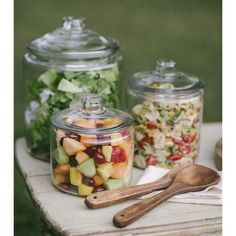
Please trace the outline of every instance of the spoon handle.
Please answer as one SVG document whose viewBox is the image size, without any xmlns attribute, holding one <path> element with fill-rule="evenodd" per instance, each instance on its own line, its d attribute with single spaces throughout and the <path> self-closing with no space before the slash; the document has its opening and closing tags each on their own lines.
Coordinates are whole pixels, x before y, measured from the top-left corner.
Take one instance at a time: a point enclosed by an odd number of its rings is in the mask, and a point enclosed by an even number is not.
<svg viewBox="0 0 236 236">
<path fill-rule="evenodd" d="M 85 199 L 85 203 L 88 208 L 93 208 L 91 209 L 99 208 L 107 206 L 129 199 L 136 197 L 142 196 L 151 192 L 164 189 L 168 187 L 172 182 L 174 180 L 171 180 L 168 176 L 164 176 L 164 177 L 157 181 L 156 181 L 146 184 L 131 186 L 119 189 L 109 190 L 101 192 L 98 192 L 90 195 Z"/>
<path fill-rule="evenodd" d="M 114 216 L 113 221 L 114 225 L 118 227 L 125 227 L 141 217 L 158 205 L 172 197 L 180 192 L 184 189 L 184 186 L 178 183 L 174 184 L 172 184 L 169 188 L 162 192 L 154 196 L 140 201 L 134 204 L 133 204 L 126 208 L 120 211 Z"/>
</svg>

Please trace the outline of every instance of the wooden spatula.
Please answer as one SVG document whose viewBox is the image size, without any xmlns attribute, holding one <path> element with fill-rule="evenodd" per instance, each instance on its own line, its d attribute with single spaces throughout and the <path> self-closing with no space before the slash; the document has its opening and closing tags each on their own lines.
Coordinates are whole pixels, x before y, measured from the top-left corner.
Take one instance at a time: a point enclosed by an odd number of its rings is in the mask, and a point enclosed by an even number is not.
<svg viewBox="0 0 236 236">
<path fill-rule="evenodd" d="M 104 192 L 98 192 L 90 195 L 85 199 L 85 203 L 88 208 L 93 208 L 91 209 L 99 208 L 111 205 L 125 200 L 137 197 L 142 196 L 154 191 L 162 190 L 170 186 L 170 185 L 173 181 L 178 173 L 185 168 L 192 165 L 193 164 L 187 164 L 189 165 L 185 165 L 178 167 L 174 168 L 171 170 L 164 176 L 160 179 L 156 181 L 150 183 L 139 185 L 131 186 L 119 189 L 103 191 Z"/>
<path fill-rule="evenodd" d="M 182 170 L 176 175 L 175 179 L 169 188 L 168 188 L 161 193 L 147 199 L 142 200 L 124 209 L 119 212 L 114 216 L 113 221 L 114 225 L 118 227 L 124 227 L 130 224 L 139 218 L 144 215 L 158 205 L 172 197 L 176 195 L 188 192 L 199 191 L 216 184 L 220 181 L 220 177 L 217 172 L 213 170 L 203 166 L 197 165 L 193 165 L 187 167 Z"/>
</svg>

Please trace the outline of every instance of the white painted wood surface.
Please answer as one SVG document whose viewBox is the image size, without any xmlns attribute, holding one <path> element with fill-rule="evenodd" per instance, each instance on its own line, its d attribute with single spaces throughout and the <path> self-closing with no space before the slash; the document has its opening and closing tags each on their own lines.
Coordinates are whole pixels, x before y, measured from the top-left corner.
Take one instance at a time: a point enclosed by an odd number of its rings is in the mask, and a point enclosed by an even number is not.
<svg viewBox="0 0 236 236">
<path fill-rule="evenodd" d="M 84 199 L 79 197 L 68 195 L 59 191 L 51 184 L 49 164 L 32 158 L 27 151 L 25 139 L 21 138 L 16 141 L 16 157 L 19 168 L 25 180 L 26 184 L 34 202 L 42 214 L 44 219 L 57 235 L 93 235 L 122 236 L 145 235 L 175 236 L 210 235 L 221 235 L 222 219 L 222 207 L 220 206 L 189 204 L 166 202 L 159 206 L 131 225 L 123 229 L 119 229 L 113 226 L 112 219 L 116 212 L 133 203 L 138 200 L 132 200 L 102 209 L 91 210 L 86 208 L 84 204 Z M 202 125 L 202 130 L 200 154 L 197 162 L 215 169 L 214 160 L 214 149 L 216 141 L 222 136 L 221 123 L 210 123 Z M 132 184 L 134 184 L 141 175 L 142 171 L 134 167 Z"/>
</svg>

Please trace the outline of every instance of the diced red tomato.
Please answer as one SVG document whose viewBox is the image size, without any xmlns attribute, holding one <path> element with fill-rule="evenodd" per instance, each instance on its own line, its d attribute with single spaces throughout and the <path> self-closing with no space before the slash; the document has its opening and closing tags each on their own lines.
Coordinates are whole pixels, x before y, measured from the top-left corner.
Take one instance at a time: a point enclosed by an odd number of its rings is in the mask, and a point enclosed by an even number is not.
<svg viewBox="0 0 236 236">
<path fill-rule="evenodd" d="M 138 147 L 144 150 L 145 150 L 143 143 L 143 141 L 142 143 L 141 141 L 137 143 Z"/>
<path fill-rule="evenodd" d="M 157 123 L 152 122 L 148 122 L 147 124 L 147 128 L 150 129 L 156 129 L 159 127 L 155 124 Z"/>
<path fill-rule="evenodd" d="M 178 154 L 172 154 L 168 156 L 167 159 L 171 161 L 176 161 L 181 159 L 182 157 L 182 155 Z"/>
<path fill-rule="evenodd" d="M 146 161 L 146 166 L 154 165 L 154 167 L 157 163 L 157 161 L 155 157 L 156 156 L 150 155 Z"/>
<path fill-rule="evenodd" d="M 153 144 L 153 137 L 151 137 L 147 135 L 143 138 L 143 141 L 151 145 Z"/>
<path fill-rule="evenodd" d="M 189 146 L 180 146 L 179 150 L 184 154 L 185 154 L 185 155 L 190 153 L 191 149 L 191 147 Z"/>
<path fill-rule="evenodd" d="M 192 142 L 192 138 L 190 134 L 183 134 L 182 137 L 182 139 L 185 143 L 190 144 Z"/>
<path fill-rule="evenodd" d="M 183 145 L 183 141 L 180 139 L 172 138 L 173 143 L 179 146 L 182 146 Z"/>
<path fill-rule="evenodd" d="M 120 162 L 124 162 L 126 160 L 125 151 L 119 147 L 118 146 L 114 146 L 112 150 L 112 152 L 111 161 L 115 163 Z"/>
</svg>

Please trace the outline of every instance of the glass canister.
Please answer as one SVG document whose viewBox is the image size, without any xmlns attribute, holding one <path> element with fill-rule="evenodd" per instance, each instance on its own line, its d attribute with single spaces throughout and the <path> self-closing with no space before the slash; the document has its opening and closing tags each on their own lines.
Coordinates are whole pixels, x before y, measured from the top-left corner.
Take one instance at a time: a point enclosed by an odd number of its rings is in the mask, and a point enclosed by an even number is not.
<svg viewBox="0 0 236 236">
<path fill-rule="evenodd" d="M 134 165 L 143 169 L 150 165 L 158 166 L 168 168 L 188 163 L 193 163 L 197 157 L 199 149 L 200 127 L 202 119 L 203 103 L 203 90 L 204 84 L 197 77 L 177 71 L 175 67 L 175 62 L 171 60 L 158 60 L 156 63 L 156 69 L 153 71 L 142 72 L 134 74 L 130 79 L 128 92 L 129 96 L 129 108 L 132 113 L 134 120 L 134 128 L 135 146 Z"/>
<path fill-rule="evenodd" d="M 117 40 L 110 38 L 104 37 L 95 32 L 88 29 L 83 18 L 73 17 L 63 17 L 63 27 L 34 40 L 28 44 L 28 52 L 24 57 L 24 77 L 26 85 L 26 104 L 25 117 L 26 137 L 29 150 L 34 157 L 49 161 L 49 150 L 50 144 L 49 140 L 50 132 L 50 119 L 53 112 L 77 105 L 83 94 L 90 93 L 100 94 L 105 100 L 106 106 L 115 108 L 119 107 L 119 89 L 121 81 L 120 76 L 120 66 L 122 58 L 119 52 L 119 44 Z"/>
<path fill-rule="evenodd" d="M 131 175 L 133 163 L 133 155 L 134 151 L 133 132 L 131 125 L 132 119 L 130 115 L 120 110 L 104 108 L 101 96 L 90 94 L 83 97 L 81 102 L 81 106 L 73 109 L 67 109 L 58 112 L 53 115 L 52 120 L 51 147 L 51 163 L 52 179 L 55 186 L 65 192 L 81 196 L 86 196 L 92 193 L 109 189 L 114 189 L 123 187 L 128 185 L 131 179 Z"/>
</svg>

